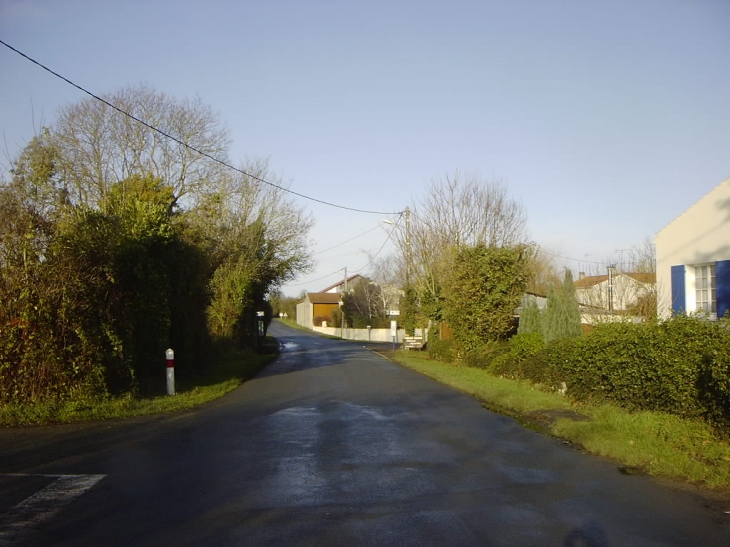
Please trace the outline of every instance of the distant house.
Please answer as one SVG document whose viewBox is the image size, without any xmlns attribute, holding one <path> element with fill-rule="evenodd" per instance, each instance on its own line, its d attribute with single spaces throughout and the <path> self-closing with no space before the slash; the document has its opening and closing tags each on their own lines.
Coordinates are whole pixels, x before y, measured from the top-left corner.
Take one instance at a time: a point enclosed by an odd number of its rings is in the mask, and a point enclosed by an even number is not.
<svg viewBox="0 0 730 547">
<path fill-rule="evenodd" d="M 705 312 L 712 318 L 722 317 L 730 308 L 730 178 L 727 178 L 705 196 L 656 234 L 654 240 L 656 248 L 659 315 L 666 318 L 673 313 Z"/>
<path fill-rule="evenodd" d="M 642 297 L 652 292 L 656 282 L 656 275 L 652 273 L 629 273 L 612 271 L 611 274 L 587 276 L 581 272 L 575 283 L 576 298 L 580 305 L 590 309 L 620 312 L 625 311 Z"/>
<path fill-rule="evenodd" d="M 297 304 L 297 324 L 305 327 L 311 329 L 315 326 L 322 326 L 323 321 L 329 323 L 331 320 L 333 310 L 339 310 L 342 295 L 336 293 L 318 292 L 320 293 L 307 293 L 303 300 Z"/>
<path fill-rule="evenodd" d="M 531 292 L 525 292 L 521 298 L 520 305 L 516 308 L 514 313 L 516 317 L 522 315 L 522 310 L 526 307 L 532 302 L 536 304 L 538 308 L 541 312 L 544 311 L 547 306 L 547 298 L 546 296 Z"/>
<path fill-rule="evenodd" d="M 351 276 L 339 281 L 320 291 L 322 293 L 342 293 L 348 290 L 353 288 L 357 283 L 364 282 L 369 282 L 369 279 L 359 274 L 355 274 Z"/>
</svg>

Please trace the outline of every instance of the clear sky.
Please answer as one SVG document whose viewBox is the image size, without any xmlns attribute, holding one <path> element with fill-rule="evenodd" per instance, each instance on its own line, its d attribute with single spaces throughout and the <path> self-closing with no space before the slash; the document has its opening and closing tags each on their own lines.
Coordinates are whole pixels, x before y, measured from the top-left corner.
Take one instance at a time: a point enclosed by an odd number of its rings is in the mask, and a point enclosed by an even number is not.
<svg viewBox="0 0 730 547">
<path fill-rule="evenodd" d="M 573 270 L 604 269 L 603 262 L 646 240 L 730 174 L 730 0 L 586 0 L 309 1 L 0 0 L 0 39 L 98 95 L 141 82 L 178 98 L 198 96 L 220 114 L 232 135 L 231 160 L 268 156 L 271 168 L 300 193 L 362 210 L 398 211 L 417 200 L 430 180 L 457 169 L 502 179 L 526 209 L 531 238 L 546 250 L 569 258 Z M 283 288 L 286 295 L 319 290 L 341 278 L 343 271 L 366 273 L 367 253 L 394 253 L 383 216 L 353 213 L 297 199 L 318 218 L 312 234 L 317 270 Z M 58 106 L 86 99 L 84 94 L 0 45 L 0 128 L 4 142 L 3 163 L 17 154 L 42 122 L 53 123 Z"/>
</svg>

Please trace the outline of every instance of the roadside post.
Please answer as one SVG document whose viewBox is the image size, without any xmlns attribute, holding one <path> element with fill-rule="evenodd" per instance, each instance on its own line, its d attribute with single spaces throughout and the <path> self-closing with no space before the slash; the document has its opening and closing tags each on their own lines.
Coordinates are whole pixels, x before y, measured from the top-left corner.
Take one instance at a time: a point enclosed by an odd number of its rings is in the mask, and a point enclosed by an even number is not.
<svg viewBox="0 0 730 547">
<path fill-rule="evenodd" d="M 264 323 L 265 311 L 257 311 L 257 330 L 256 345 L 257 349 L 261 347 L 263 338 L 265 334 Z"/>
<path fill-rule="evenodd" d="M 395 320 L 391 320 L 391 333 L 393 344 L 393 350 L 397 349 L 396 348 L 397 328 L 397 321 Z"/>
<path fill-rule="evenodd" d="M 165 353 L 166 359 L 166 373 L 167 395 L 175 395 L 174 363 L 174 351 L 171 349 L 167 349 Z"/>
<path fill-rule="evenodd" d="M 371 339 L 371 331 L 372 327 L 371 325 L 367 325 L 368 336 L 368 340 L 370 343 Z"/>
</svg>

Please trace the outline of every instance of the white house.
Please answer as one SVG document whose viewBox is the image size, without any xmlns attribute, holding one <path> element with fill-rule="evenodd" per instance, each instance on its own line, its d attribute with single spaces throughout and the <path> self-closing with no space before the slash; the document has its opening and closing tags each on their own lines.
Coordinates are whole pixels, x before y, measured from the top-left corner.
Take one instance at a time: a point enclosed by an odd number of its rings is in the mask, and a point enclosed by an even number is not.
<svg viewBox="0 0 730 547">
<path fill-rule="evenodd" d="M 576 298 L 581 305 L 589 308 L 613 311 L 625 311 L 642 297 L 652 293 L 656 279 L 655 273 L 632 273 L 611 271 L 611 275 L 599 275 L 587 276 L 581 272 L 575 283 Z"/>
<path fill-rule="evenodd" d="M 665 318 L 674 313 L 706 312 L 713 318 L 723 316 L 730 308 L 730 178 L 727 178 L 691 207 L 657 233 L 654 239 L 656 248 L 659 315 Z"/>
</svg>

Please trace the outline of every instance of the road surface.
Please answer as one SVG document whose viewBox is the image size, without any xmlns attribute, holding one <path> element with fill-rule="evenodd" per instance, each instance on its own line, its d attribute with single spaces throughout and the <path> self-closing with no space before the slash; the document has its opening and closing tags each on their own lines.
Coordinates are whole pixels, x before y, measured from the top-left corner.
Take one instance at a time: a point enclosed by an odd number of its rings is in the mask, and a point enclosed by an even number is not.
<svg viewBox="0 0 730 547">
<path fill-rule="evenodd" d="M 280 340 L 284 351 L 276 363 L 229 395 L 198 410 L 122 422 L 0 430 L 0 545 L 86 546 L 115 545 L 470 546 L 651 547 L 730 546 L 730 515 L 696 494 L 659 485 L 647 477 L 622 475 L 610 461 L 585 455 L 558 440 L 525 429 L 512 419 L 489 412 L 472 398 L 391 362 L 356 343 L 325 339 L 275 323 L 270 332 Z"/>
</svg>

